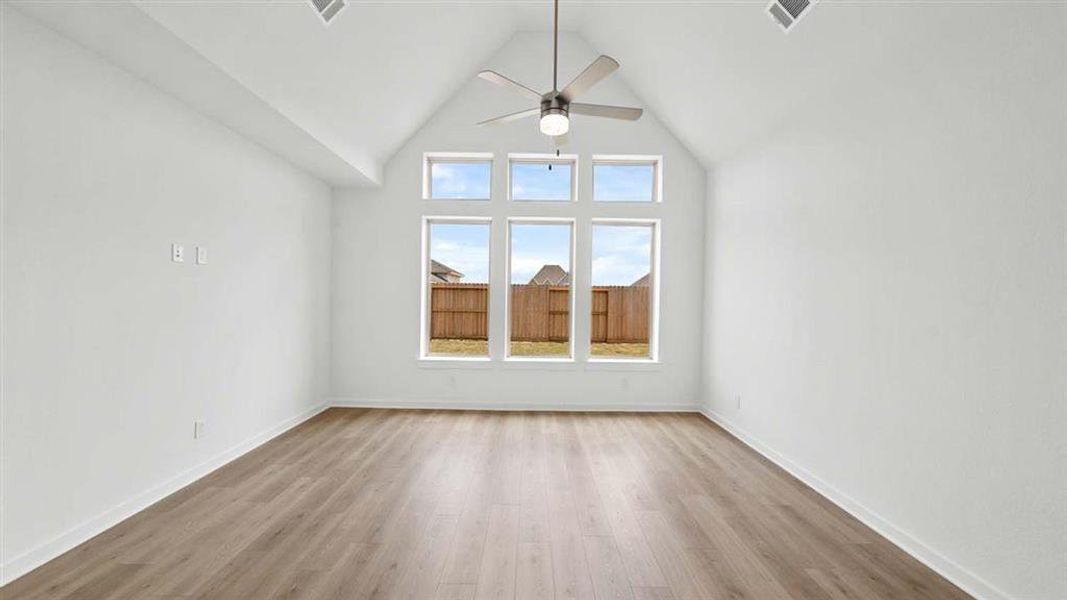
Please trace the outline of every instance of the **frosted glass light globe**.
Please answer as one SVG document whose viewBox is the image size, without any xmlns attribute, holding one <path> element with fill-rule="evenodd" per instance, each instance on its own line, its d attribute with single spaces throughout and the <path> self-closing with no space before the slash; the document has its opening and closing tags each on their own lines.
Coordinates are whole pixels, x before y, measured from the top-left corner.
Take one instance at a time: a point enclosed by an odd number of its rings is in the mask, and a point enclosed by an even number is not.
<svg viewBox="0 0 1067 600">
<path fill-rule="evenodd" d="M 566 115 L 557 113 L 549 113 L 542 116 L 540 120 L 540 131 L 547 136 L 559 136 L 567 133 L 569 129 L 569 120 Z"/>
</svg>

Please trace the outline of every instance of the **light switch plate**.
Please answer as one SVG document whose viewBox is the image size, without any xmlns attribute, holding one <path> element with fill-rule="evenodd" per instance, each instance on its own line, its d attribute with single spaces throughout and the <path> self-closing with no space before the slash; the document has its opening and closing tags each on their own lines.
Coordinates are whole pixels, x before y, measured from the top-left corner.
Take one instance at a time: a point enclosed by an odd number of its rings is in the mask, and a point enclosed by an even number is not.
<svg viewBox="0 0 1067 600">
<path fill-rule="evenodd" d="M 177 263 L 184 262 L 184 246 L 177 244 L 172 244 L 172 261 Z"/>
<path fill-rule="evenodd" d="M 205 423 L 202 421 L 194 421 L 194 439 L 199 439 L 204 437 L 205 431 L 204 432 Z"/>
<path fill-rule="evenodd" d="M 208 263 L 208 256 L 206 247 L 197 246 L 196 251 L 196 264 L 203 265 Z"/>
</svg>

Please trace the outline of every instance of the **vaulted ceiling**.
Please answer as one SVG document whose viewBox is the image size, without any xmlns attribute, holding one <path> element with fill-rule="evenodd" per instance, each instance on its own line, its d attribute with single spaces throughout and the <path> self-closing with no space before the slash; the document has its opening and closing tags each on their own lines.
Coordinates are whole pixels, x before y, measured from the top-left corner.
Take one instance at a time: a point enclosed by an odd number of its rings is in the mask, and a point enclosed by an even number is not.
<svg viewBox="0 0 1067 600">
<path fill-rule="evenodd" d="M 551 29 L 551 3 L 507 0 L 492 2 L 353 2 L 326 28 L 307 2 L 141 2 L 19 3 L 22 10 L 335 185 L 377 185 L 385 162 L 518 31 L 546 31 Z M 598 51 L 614 56 L 623 65 L 618 74 L 658 118 L 708 167 L 802 113 L 805 104 L 847 94 L 850 85 L 874 77 L 888 64 L 936 60 L 942 29 L 970 27 L 978 20 L 999 19 L 994 6 L 960 20 L 958 6 L 822 2 L 788 35 L 783 34 L 764 12 L 766 2 L 686 3 L 667 1 L 583 3 L 563 1 L 561 28 L 578 33 Z M 544 81 L 524 81 L 536 89 L 550 88 L 550 47 L 546 42 Z M 563 74 L 579 66 L 560 66 Z"/>
</svg>

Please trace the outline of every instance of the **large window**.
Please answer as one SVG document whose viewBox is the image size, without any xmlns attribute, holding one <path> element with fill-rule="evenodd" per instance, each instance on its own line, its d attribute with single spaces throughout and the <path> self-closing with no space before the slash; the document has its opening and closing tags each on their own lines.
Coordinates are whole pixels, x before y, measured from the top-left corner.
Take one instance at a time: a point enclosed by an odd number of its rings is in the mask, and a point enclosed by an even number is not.
<svg viewBox="0 0 1067 600">
<path fill-rule="evenodd" d="M 597 202 L 628 202 L 651 203 L 660 201 L 660 169 L 661 161 L 660 157 L 598 155 L 593 157 L 593 199 Z"/>
<path fill-rule="evenodd" d="M 474 218 L 427 218 L 424 222 L 424 292 L 423 344 L 422 357 L 488 357 L 490 285 L 489 287 L 491 225 L 488 219 Z"/>
<path fill-rule="evenodd" d="M 423 199 L 446 200 L 489 200 L 491 196 L 492 155 L 477 153 L 432 153 L 426 155 L 424 163 Z"/>
<path fill-rule="evenodd" d="M 572 358 L 571 338 L 573 309 L 572 272 L 574 248 L 573 219 L 510 219 L 509 223 L 508 244 L 508 279 L 510 283 L 509 305 L 508 356 L 516 358 Z"/>
<path fill-rule="evenodd" d="M 656 249 L 658 238 L 658 222 L 645 220 L 593 220 L 592 232 L 590 354 L 593 358 L 628 359 L 648 359 L 656 357 L 653 345 L 655 324 Z"/>
<path fill-rule="evenodd" d="M 423 207 L 437 216 L 422 216 L 422 278 L 420 359 L 458 361 L 655 362 L 660 359 L 658 348 L 662 182 L 662 158 L 649 155 L 593 155 L 589 161 L 574 155 L 508 153 L 505 165 L 485 153 L 428 153 L 424 155 Z M 494 170 L 506 185 L 493 185 Z M 532 368 L 529 364 L 510 364 L 509 368 Z"/>
<path fill-rule="evenodd" d="M 509 197 L 513 201 L 571 202 L 575 199 L 577 157 L 570 155 L 559 156 L 547 155 L 512 154 L 509 158 Z"/>
</svg>

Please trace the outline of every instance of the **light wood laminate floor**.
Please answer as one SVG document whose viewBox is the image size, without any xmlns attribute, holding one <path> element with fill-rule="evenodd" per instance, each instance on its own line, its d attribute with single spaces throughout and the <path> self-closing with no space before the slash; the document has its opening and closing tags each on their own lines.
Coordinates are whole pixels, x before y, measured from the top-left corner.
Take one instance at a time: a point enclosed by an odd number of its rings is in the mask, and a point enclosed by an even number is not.
<svg viewBox="0 0 1067 600">
<path fill-rule="evenodd" d="M 892 599 L 925 600 L 970 597 L 697 414 L 523 413 L 331 409 L 105 532 L 0 590 L 4 600 L 200 598 L 223 599 L 362 599 L 366 598 L 457 599 L 827 599 Z"/>
</svg>

